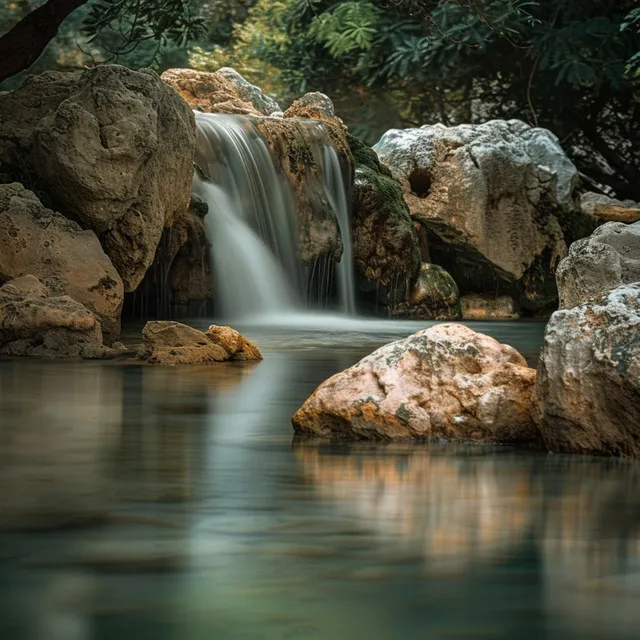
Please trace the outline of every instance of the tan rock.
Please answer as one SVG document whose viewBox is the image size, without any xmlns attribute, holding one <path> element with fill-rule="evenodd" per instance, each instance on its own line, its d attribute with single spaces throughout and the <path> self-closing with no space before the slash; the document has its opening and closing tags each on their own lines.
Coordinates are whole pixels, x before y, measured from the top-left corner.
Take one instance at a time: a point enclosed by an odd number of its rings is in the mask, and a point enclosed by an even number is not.
<svg viewBox="0 0 640 640">
<path fill-rule="evenodd" d="M 101 65 L 78 74 L 51 73 L 29 77 L 21 87 L 0 99 L 0 156 L 4 170 L 17 175 L 27 173 L 64 214 L 96 232 L 105 251 L 122 278 L 126 292 L 135 290 L 153 260 L 163 229 L 171 225 L 175 217 L 187 209 L 191 192 L 195 130 L 193 114 L 186 103 L 151 70 L 133 71 L 117 65 Z"/>
<path fill-rule="evenodd" d="M 274 112 L 280 111 L 280 107 L 270 98 L 264 95 L 261 90 L 248 82 L 234 70 L 229 68 L 224 68 L 214 72 L 203 72 L 190 69 L 169 69 L 162 74 L 161 79 L 176 90 L 179 94 L 192 108 L 208 113 L 216 113 L 254 115 L 270 115 Z"/>
<path fill-rule="evenodd" d="M 101 246 L 95 232 L 88 230 L 83 230 L 74 222 L 44 207 L 35 195 L 18 183 L 0 185 L 0 282 L 30 274 L 43 281 L 57 295 L 67 295 L 94 312 L 100 320 L 105 339 L 110 342 L 120 334 L 120 317 L 124 295 L 122 280 Z"/>
<path fill-rule="evenodd" d="M 67 296 L 51 296 L 49 290 L 31 274 L 11 281 L 0 287 L 0 355 L 50 358 L 102 358 L 108 350 L 102 345 L 102 334 L 100 324 L 95 315 L 78 302 Z"/>
<path fill-rule="evenodd" d="M 513 299 L 509 296 L 495 296 L 487 294 L 468 294 L 461 297 L 460 301 L 462 310 L 462 319 L 467 320 L 507 320 L 519 318 L 519 313 Z"/>
<path fill-rule="evenodd" d="M 138 352 L 137 357 L 150 363 L 171 365 L 182 364 L 199 364 L 221 362 L 229 359 L 227 352 L 219 345 L 215 343 L 202 332 L 194 328 L 175 321 L 149 321 L 142 330 L 143 344 Z"/>
<path fill-rule="evenodd" d="M 209 339 L 223 348 L 231 360 L 243 361 L 252 360 L 262 360 L 263 358 L 258 348 L 250 341 L 237 331 L 229 326 L 211 325 L 205 334 Z"/>
<path fill-rule="evenodd" d="M 619 286 L 604 296 L 572 308 L 555 312 L 548 323 L 538 367 L 535 413 L 545 445 L 553 452 L 614 455 L 640 458 L 640 283 Z"/>
<path fill-rule="evenodd" d="M 461 325 L 447 324 L 432 327 L 399 341 L 385 345 L 353 366 L 322 383 L 292 418 L 296 432 L 326 437 L 380 440 L 443 438 L 449 440 L 492 442 L 526 442 L 536 440 L 537 435 L 531 414 L 531 407 L 535 370 L 528 368 L 523 357 L 513 348 Z"/>
</svg>

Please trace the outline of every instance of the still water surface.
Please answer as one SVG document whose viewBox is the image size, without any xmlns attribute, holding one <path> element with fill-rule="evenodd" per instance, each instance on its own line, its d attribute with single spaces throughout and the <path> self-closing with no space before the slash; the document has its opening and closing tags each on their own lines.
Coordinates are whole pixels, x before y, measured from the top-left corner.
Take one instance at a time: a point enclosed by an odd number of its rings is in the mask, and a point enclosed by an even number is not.
<svg viewBox="0 0 640 640">
<path fill-rule="evenodd" d="M 395 322 L 341 324 L 326 318 L 321 326 L 240 327 L 262 347 L 266 360 L 256 365 L 238 363 L 175 369 L 114 362 L 82 363 L 0 361 L 0 527 L 25 529 L 0 534 L 0 638 L 11 640 L 265 640 L 308 638 L 325 640 L 637 638 L 640 627 L 640 465 L 631 462 L 518 451 L 504 447 L 305 443 L 293 441 L 290 416 L 319 382 L 386 342 L 413 333 L 421 325 Z M 513 345 L 534 363 L 541 342 L 542 325 L 525 322 L 471 325 Z M 29 530 L 63 521 L 77 526 Z"/>
</svg>

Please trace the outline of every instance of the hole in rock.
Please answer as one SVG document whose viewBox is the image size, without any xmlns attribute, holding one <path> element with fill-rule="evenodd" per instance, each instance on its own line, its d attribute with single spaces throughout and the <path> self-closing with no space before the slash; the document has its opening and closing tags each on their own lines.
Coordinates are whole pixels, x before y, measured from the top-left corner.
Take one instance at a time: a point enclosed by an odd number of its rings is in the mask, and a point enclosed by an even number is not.
<svg viewBox="0 0 640 640">
<path fill-rule="evenodd" d="M 415 168 L 409 176 L 410 187 L 413 194 L 420 198 L 426 198 L 429 194 L 431 187 L 432 181 L 430 173 L 427 169 L 421 168 Z"/>
</svg>

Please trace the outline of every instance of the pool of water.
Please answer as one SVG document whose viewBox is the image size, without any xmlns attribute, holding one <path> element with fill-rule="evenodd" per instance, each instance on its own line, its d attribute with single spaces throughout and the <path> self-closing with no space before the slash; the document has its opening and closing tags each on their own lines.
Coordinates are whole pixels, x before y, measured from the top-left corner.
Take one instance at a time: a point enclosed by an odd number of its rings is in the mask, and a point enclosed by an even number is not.
<svg viewBox="0 0 640 640">
<path fill-rule="evenodd" d="M 411 334 L 425 323 L 341 321 L 329 318 L 312 322 L 301 319 L 239 326 L 262 347 L 265 359 L 259 364 L 227 363 L 209 367 L 165 368 L 118 362 L 0 361 L 0 529 L 13 529 L 0 534 L 0 638 L 14 640 L 219 640 L 313 638 L 324 640 L 485 639 L 637 638 L 640 620 L 640 465 L 628 461 L 549 455 L 501 447 L 389 444 L 333 444 L 295 441 L 289 417 L 324 378 L 352 364 L 380 344 Z M 521 322 L 471 325 L 516 347 L 534 364 L 542 338 L 542 324 Z"/>
</svg>

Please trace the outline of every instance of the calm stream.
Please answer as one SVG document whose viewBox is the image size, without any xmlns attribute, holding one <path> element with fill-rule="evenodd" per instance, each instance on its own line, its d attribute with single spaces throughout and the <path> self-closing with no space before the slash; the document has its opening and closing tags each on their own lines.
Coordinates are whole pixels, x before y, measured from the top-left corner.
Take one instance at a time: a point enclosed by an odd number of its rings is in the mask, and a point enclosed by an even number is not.
<svg viewBox="0 0 640 640">
<path fill-rule="evenodd" d="M 314 326 L 239 327 L 262 348 L 265 359 L 259 364 L 227 363 L 209 367 L 163 368 L 127 362 L 81 362 L 0 361 L 0 524 L 26 530 L 0 534 L 0 638 L 10 640 L 262 640 L 316 638 L 323 640 L 637 638 L 640 627 L 640 464 L 626 461 L 542 454 L 503 447 L 436 445 L 332 444 L 294 441 L 290 416 L 320 382 L 386 342 L 409 335 L 427 323 L 334 321 L 327 317 Z M 534 364 L 542 340 L 543 324 L 520 322 L 470 325 L 516 347 Z M 61 511 L 68 512 L 75 525 L 29 532 Z"/>
</svg>

